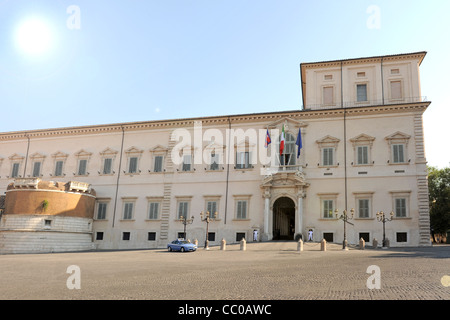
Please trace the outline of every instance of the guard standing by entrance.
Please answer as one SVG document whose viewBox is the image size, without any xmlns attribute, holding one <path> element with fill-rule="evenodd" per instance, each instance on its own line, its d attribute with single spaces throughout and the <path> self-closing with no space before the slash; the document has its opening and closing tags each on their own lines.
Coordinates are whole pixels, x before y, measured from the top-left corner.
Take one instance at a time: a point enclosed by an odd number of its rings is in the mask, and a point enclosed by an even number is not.
<svg viewBox="0 0 450 320">
<path fill-rule="evenodd" d="M 255 243 L 258 239 L 258 230 L 254 229 L 253 232 L 253 240 Z"/>
<path fill-rule="evenodd" d="M 313 230 L 311 229 L 309 229 L 308 234 L 308 241 L 313 241 Z"/>
</svg>

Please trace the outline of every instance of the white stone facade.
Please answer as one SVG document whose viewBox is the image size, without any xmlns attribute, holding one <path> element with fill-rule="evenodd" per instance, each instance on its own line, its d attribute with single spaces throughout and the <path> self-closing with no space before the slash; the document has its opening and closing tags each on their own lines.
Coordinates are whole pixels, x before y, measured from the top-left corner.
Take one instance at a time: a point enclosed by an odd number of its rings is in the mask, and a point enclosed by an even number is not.
<svg viewBox="0 0 450 320">
<path fill-rule="evenodd" d="M 0 222 L 0 253 L 4 254 L 13 253 L 33 253 L 54 252 L 83 251 L 95 249 L 95 244 L 92 240 L 92 230 L 93 220 L 84 218 L 47 215 L 12 215 L 4 214 Z"/>
<path fill-rule="evenodd" d="M 179 214 L 194 218 L 193 223 L 186 226 L 187 239 L 198 239 L 201 248 L 206 236 L 206 223 L 200 220 L 200 211 L 217 210 L 217 220 L 209 223 L 210 245 L 219 245 L 223 237 L 229 243 L 235 243 L 243 236 L 249 241 L 253 240 L 253 231 L 258 229 L 258 240 L 292 239 L 300 233 L 306 241 L 309 229 L 314 231 L 314 241 L 324 238 L 340 244 L 344 238 L 343 221 L 336 219 L 335 211 L 355 209 L 355 217 L 347 227 L 347 241 L 356 245 L 362 236 L 367 241 L 382 240 L 382 223 L 377 221 L 377 211 L 394 212 L 394 219 L 386 224 L 386 235 L 392 246 L 409 246 L 430 245 L 426 159 L 424 149 L 422 115 L 430 103 L 421 98 L 418 68 L 426 53 L 410 54 L 307 64 L 301 64 L 304 110 L 295 111 L 142 122 L 4 133 L 0 135 L 0 190 L 4 190 L 14 177 L 29 177 L 37 173 L 40 177 L 57 181 L 80 180 L 92 185 L 97 194 L 92 241 L 98 249 L 160 248 L 183 234 L 184 227 Z M 277 154 L 279 137 L 284 126 L 286 134 L 286 144 L 284 156 Z M 301 155 L 297 158 L 296 141 L 300 130 L 302 141 Z M 267 129 L 271 135 L 272 142 L 267 149 L 263 146 Z M 265 157 L 269 154 L 275 155 L 269 164 Z"/>
</svg>

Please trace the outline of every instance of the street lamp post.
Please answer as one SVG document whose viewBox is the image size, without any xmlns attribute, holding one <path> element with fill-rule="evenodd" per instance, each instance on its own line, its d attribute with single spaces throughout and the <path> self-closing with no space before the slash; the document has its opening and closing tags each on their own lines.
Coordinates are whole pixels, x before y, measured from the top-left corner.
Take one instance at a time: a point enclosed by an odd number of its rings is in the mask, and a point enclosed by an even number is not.
<svg viewBox="0 0 450 320">
<path fill-rule="evenodd" d="M 347 210 L 343 210 L 343 214 L 339 216 L 338 214 L 339 210 L 337 208 L 335 211 L 336 218 L 343 220 L 344 224 L 344 237 L 342 250 L 348 250 L 347 245 L 346 229 L 346 225 L 347 223 L 353 225 L 355 225 L 347 220 L 349 220 L 353 219 L 354 215 L 354 209 L 352 208 L 350 212 L 351 212 L 351 216 L 350 218 L 347 214 Z"/>
<path fill-rule="evenodd" d="M 210 212 L 208 210 L 204 216 L 203 210 L 200 214 L 201 220 L 202 221 L 206 222 L 207 225 L 206 230 L 206 235 L 204 249 L 208 250 L 209 249 L 208 245 L 209 245 L 208 237 L 209 229 L 209 223 L 213 221 L 217 218 L 218 213 L 216 212 L 214 213 L 214 217 L 210 217 Z"/>
<path fill-rule="evenodd" d="M 187 219 L 183 216 L 181 216 L 180 219 L 184 226 L 184 240 L 186 240 L 186 225 L 188 224 L 192 224 L 194 219 L 194 216 L 191 217 L 191 219 Z"/>
<path fill-rule="evenodd" d="M 376 213 L 377 219 L 379 221 L 383 223 L 383 234 L 382 247 L 385 248 L 386 246 L 385 228 L 385 222 L 387 222 L 393 220 L 394 213 L 395 212 L 391 211 L 390 216 L 390 218 L 387 218 L 384 212 L 382 211 Z"/>
</svg>

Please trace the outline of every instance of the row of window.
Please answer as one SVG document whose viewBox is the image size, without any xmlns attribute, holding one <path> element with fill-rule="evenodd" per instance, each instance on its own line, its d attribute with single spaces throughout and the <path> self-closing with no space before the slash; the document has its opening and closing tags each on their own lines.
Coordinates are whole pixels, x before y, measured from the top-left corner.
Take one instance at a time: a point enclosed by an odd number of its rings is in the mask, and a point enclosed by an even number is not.
<svg viewBox="0 0 450 320">
<path fill-rule="evenodd" d="M 371 149 L 372 143 L 375 138 L 362 134 L 350 141 L 354 144 L 355 155 L 352 164 L 361 166 L 372 164 Z M 407 163 L 407 144 L 409 136 L 401 133 L 397 133 L 386 138 L 390 145 L 390 159 L 389 163 L 398 164 L 403 164 Z M 329 136 L 317 141 L 321 154 L 321 161 L 318 166 L 328 167 L 337 165 L 336 156 L 336 149 L 340 139 Z M 296 149 L 295 138 L 291 133 L 286 133 L 284 152 L 276 158 L 280 161 L 277 165 L 290 167 L 296 165 Z M 241 151 L 236 153 L 235 169 L 247 169 L 253 167 L 252 155 L 252 151 Z M 114 165 L 115 156 L 105 154 L 102 158 L 102 162 L 99 174 L 104 175 L 110 175 L 116 173 L 113 169 Z M 127 158 L 125 174 L 137 174 L 141 172 L 139 164 L 140 156 L 131 154 Z M 77 176 L 85 176 L 89 175 L 88 166 L 89 156 L 78 156 L 76 170 L 73 174 Z M 32 166 L 31 177 L 42 177 L 43 156 L 36 156 L 32 158 Z M 213 171 L 222 169 L 221 155 L 212 151 L 210 155 L 210 162 L 205 169 Z M 59 158 L 55 157 L 53 175 L 51 176 L 60 177 L 65 175 L 64 168 L 67 156 Z M 182 158 L 182 163 L 177 171 L 188 172 L 194 171 L 192 154 L 184 154 Z M 165 171 L 164 165 L 165 155 L 154 155 L 151 172 L 159 173 Z M 12 157 L 11 178 L 15 178 L 20 177 L 20 168 L 23 161 L 23 157 Z"/>
<path fill-rule="evenodd" d="M 395 241 L 398 243 L 404 243 L 408 242 L 408 232 L 395 232 Z M 331 243 L 335 241 L 334 232 L 322 232 L 322 238 Z M 370 232 L 359 232 L 358 239 L 364 239 L 364 241 L 368 243 L 374 240 L 370 238 Z M 152 231 L 147 233 L 147 241 L 157 241 L 157 232 Z M 126 241 L 131 241 L 132 233 L 128 231 L 122 233 L 121 240 Z M 246 236 L 245 232 L 235 232 L 235 241 L 238 242 L 245 238 Z M 104 241 L 104 231 L 97 231 L 95 234 L 95 241 Z M 216 232 L 208 232 L 208 241 L 212 242 L 216 241 Z M 177 238 L 186 238 L 184 232 L 178 232 Z"/>
<path fill-rule="evenodd" d="M 355 201 L 356 205 L 355 212 L 355 217 L 361 219 L 368 219 L 375 218 L 376 212 L 373 212 L 372 206 L 373 198 L 373 193 L 360 193 L 355 195 Z M 395 218 L 405 218 L 409 217 L 409 203 L 410 191 L 403 191 L 401 192 L 391 192 L 392 200 L 392 209 Z M 334 219 L 337 199 L 337 194 L 320 194 L 321 208 L 321 218 L 326 219 Z M 244 220 L 249 219 L 249 205 L 250 201 L 249 196 L 235 196 L 235 206 L 234 219 L 239 220 Z M 148 198 L 148 203 L 146 215 L 147 220 L 161 220 L 162 198 Z M 123 198 L 122 220 L 134 220 L 135 216 L 137 198 Z M 192 215 L 190 212 L 191 201 L 188 199 L 178 199 L 177 204 L 176 219 L 190 219 Z M 106 220 L 108 215 L 109 200 L 98 200 L 95 219 L 100 220 Z M 220 197 L 205 200 L 205 212 L 210 212 L 211 217 L 218 211 Z M 220 220 L 220 213 L 215 217 Z"/>
<path fill-rule="evenodd" d="M 373 193 L 367 193 L 365 194 L 361 193 L 359 194 L 355 194 L 355 198 L 356 208 L 354 208 L 354 218 L 367 219 L 375 218 L 376 214 L 372 209 Z M 409 211 L 409 205 L 410 191 L 402 191 L 400 192 L 391 192 L 392 202 L 392 210 L 395 218 L 407 218 L 410 216 Z M 321 195 L 321 218 L 326 219 L 333 219 L 336 217 L 335 213 L 337 197 L 337 194 Z M 350 215 L 349 211 L 347 214 Z"/>
<path fill-rule="evenodd" d="M 162 198 L 148 198 L 148 205 L 145 220 L 160 220 L 161 218 Z M 234 219 L 240 220 L 244 220 L 248 219 L 249 196 L 243 196 L 241 197 L 236 197 L 235 204 L 235 212 Z M 135 220 L 136 202 L 137 198 L 123 198 L 122 220 Z M 191 202 L 187 199 L 182 199 L 177 201 L 177 212 L 176 219 L 191 219 L 190 208 Z M 107 200 L 101 200 L 97 201 L 97 205 L 95 219 L 100 220 L 106 220 L 108 216 L 108 212 L 110 201 L 109 199 Z M 219 211 L 219 198 L 215 197 L 215 199 L 208 199 L 205 203 L 205 212 L 209 212 L 212 219 L 215 213 Z M 220 220 L 220 213 L 215 218 Z"/>
<path fill-rule="evenodd" d="M 151 231 L 147 233 L 147 240 L 150 241 L 156 241 L 157 239 L 157 232 Z M 126 232 L 122 232 L 122 235 L 121 240 L 126 241 L 130 241 L 132 237 L 132 233 L 128 231 L 124 231 Z M 235 241 L 238 242 L 242 240 L 242 239 L 247 237 L 245 232 L 236 232 L 235 235 Z M 97 231 L 95 234 L 95 240 L 98 241 L 103 241 L 104 239 L 104 232 L 102 231 Z M 216 241 L 216 232 L 208 232 L 208 241 L 212 242 Z M 184 232 L 178 232 L 177 234 L 177 238 L 182 239 L 180 238 L 185 238 L 185 236 Z"/>
<path fill-rule="evenodd" d="M 395 242 L 398 243 L 407 243 L 408 241 L 408 233 L 406 232 L 395 232 Z M 359 232 L 358 237 L 359 235 L 358 239 L 362 239 L 367 243 L 372 242 L 373 239 L 370 238 L 370 233 L 368 232 Z M 328 242 L 332 242 L 331 243 L 335 241 L 333 232 L 323 232 L 322 235 L 322 239 L 324 239 Z"/>
<path fill-rule="evenodd" d="M 397 101 L 401 100 L 405 98 L 403 92 L 403 81 L 400 79 L 393 79 L 389 81 L 389 96 L 390 100 Z M 368 81 L 363 80 L 359 80 L 355 85 L 355 93 L 356 95 L 354 99 L 358 103 L 369 103 Z M 335 98 L 335 86 L 331 84 L 329 85 L 325 83 L 322 89 L 322 101 L 323 105 L 332 106 L 336 104 Z M 365 72 L 358 72 L 358 78 L 365 78 Z M 332 75 L 325 75 L 324 80 L 328 81 L 332 79 Z"/>
</svg>

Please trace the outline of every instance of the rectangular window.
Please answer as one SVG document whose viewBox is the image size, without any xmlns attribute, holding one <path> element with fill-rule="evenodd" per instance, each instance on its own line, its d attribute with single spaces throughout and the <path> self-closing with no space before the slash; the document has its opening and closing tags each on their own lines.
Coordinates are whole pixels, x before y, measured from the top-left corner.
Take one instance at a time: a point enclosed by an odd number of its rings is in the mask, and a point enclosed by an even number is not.
<svg viewBox="0 0 450 320">
<path fill-rule="evenodd" d="M 405 232 L 397 232 L 396 235 L 396 241 L 399 242 L 407 242 L 407 233 Z"/>
<path fill-rule="evenodd" d="M 369 242 L 370 240 L 370 233 L 366 232 L 360 232 L 359 235 L 359 239 L 363 238 L 362 239 L 366 242 Z"/>
<path fill-rule="evenodd" d="M 330 242 L 330 243 L 334 241 L 334 234 L 330 232 L 326 233 L 328 232 L 324 232 L 323 235 L 323 239 L 325 239 L 325 241 Z"/>
<path fill-rule="evenodd" d="M 155 156 L 154 159 L 154 172 L 162 172 L 163 160 L 163 156 Z"/>
<path fill-rule="evenodd" d="M 219 154 L 213 153 L 211 153 L 211 157 L 210 170 L 218 170 L 219 168 Z"/>
<path fill-rule="evenodd" d="M 406 199 L 407 198 L 396 198 L 395 201 L 395 216 L 398 217 L 405 217 L 407 216 Z"/>
<path fill-rule="evenodd" d="M 245 238 L 245 233 L 243 232 L 237 232 L 236 235 L 236 241 L 239 242 L 243 239 Z"/>
<path fill-rule="evenodd" d="M 243 169 L 250 168 L 250 152 L 237 152 L 236 155 L 236 168 L 239 169 Z"/>
<path fill-rule="evenodd" d="M 102 232 L 96 232 L 96 240 L 103 240 L 104 233 Z"/>
<path fill-rule="evenodd" d="M 80 159 L 78 164 L 78 168 L 77 175 L 86 175 L 87 171 L 87 160 L 85 159 Z"/>
<path fill-rule="evenodd" d="M 359 102 L 363 102 L 367 101 L 367 85 L 365 84 L 357 84 L 357 101 Z"/>
<path fill-rule="evenodd" d="M 323 148 L 322 150 L 322 154 L 323 166 L 331 166 L 335 163 L 332 162 L 334 161 L 333 156 L 334 152 L 334 148 Z"/>
<path fill-rule="evenodd" d="M 189 202 L 185 201 L 180 201 L 178 205 L 178 219 L 181 219 L 181 217 L 184 217 L 184 219 L 187 219 L 188 215 L 188 210 Z"/>
<path fill-rule="evenodd" d="M 106 219 L 106 215 L 107 203 L 105 202 L 100 202 L 98 203 L 97 212 L 97 220 L 102 220 Z"/>
<path fill-rule="evenodd" d="M 402 90 L 401 81 L 392 81 L 390 82 L 391 88 L 391 98 L 394 99 L 402 99 Z"/>
<path fill-rule="evenodd" d="M 236 215 L 236 219 L 247 219 L 247 208 L 248 204 L 247 200 L 238 200 L 236 206 L 237 206 L 236 211 L 237 209 Z"/>
<path fill-rule="evenodd" d="M 33 172 L 32 176 L 34 177 L 38 177 L 40 176 L 41 166 L 41 162 L 37 161 L 38 162 L 34 162 L 33 167 Z"/>
<path fill-rule="evenodd" d="M 14 163 L 13 162 L 13 166 L 11 176 L 13 178 L 15 178 L 19 176 L 19 169 L 20 163 L 16 163 L 18 162 Z"/>
<path fill-rule="evenodd" d="M 125 202 L 124 205 L 123 219 L 126 220 L 131 220 L 133 216 L 133 211 L 134 203 L 132 202 Z"/>
<path fill-rule="evenodd" d="M 191 171 L 191 163 L 192 161 L 191 156 L 189 153 L 188 155 L 184 155 L 183 158 L 182 171 Z"/>
<path fill-rule="evenodd" d="M 334 210 L 333 205 L 334 205 L 333 200 L 323 200 L 322 202 L 323 218 L 333 218 L 333 214 Z"/>
<path fill-rule="evenodd" d="M 149 205 L 149 212 L 148 219 L 153 220 L 157 220 L 159 215 L 159 203 L 157 202 L 150 202 Z"/>
<path fill-rule="evenodd" d="M 332 105 L 334 102 L 333 95 L 334 97 L 333 90 L 334 92 L 333 87 L 324 87 L 323 90 L 323 104 L 326 105 Z"/>
<path fill-rule="evenodd" d="M 358 214 L 359 218 L 369 218 L 370 216 L 370 203 L 369 199 L 358 199 Z"/>
<path fill-rule="evenodd" d="M 215 201 L 208 201 L 207 204 L 207 211 L 210 212 L 210 216 L 213 217 L 214 217 L 215 212 L 217 212 L 217 202 Z"/>
<path fill-rule="evenodd" d="M 138 158 L 136 157 L 130 157 L 129 160 L 129 169 L 128 173 L 137 173 L 138 162 Z"/>
<path fill-rule="evenodd" d="M 368 159 L 368 146 L 358 146 L 357 149 L 357 164 L 360 165 L 368 164 L 369 160 Z"/>
<path fill-rule="evenodd" d="M 392 145 L 393 163 L 404 163 L 404 145 L 402 144 L 396 144 Z"/>
<path fill-rule="evenodd" d="M 106 158 L 104 159 L 103 170 L 103 174 L 111 174 L 112 172 L 112 158 Z"/>
<path fill-rule="evenodd" d="M 215 241 L 215 232 L 209 232 L 208 235 L 208 241 Z"/>
<path fill-rule="evenodd" d="M 130 232 L 123 232 L 122 240 L 128 241 L 129 239 L 130 241 Z"/>
<path fill-rule="evenodd" d="M 56 161 L 55 166 L 55 170 L 54 175 L 57 176 L 62 176 L 63 174 L 63 164 L 64 162 L 60 160 L 61 161 Z"/>
<path fill-rule="evenodd" d="M 148 241 L 155 241 L 156 239 L 156 232 L 148 232 Z"/>
</svg>

